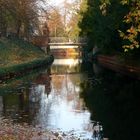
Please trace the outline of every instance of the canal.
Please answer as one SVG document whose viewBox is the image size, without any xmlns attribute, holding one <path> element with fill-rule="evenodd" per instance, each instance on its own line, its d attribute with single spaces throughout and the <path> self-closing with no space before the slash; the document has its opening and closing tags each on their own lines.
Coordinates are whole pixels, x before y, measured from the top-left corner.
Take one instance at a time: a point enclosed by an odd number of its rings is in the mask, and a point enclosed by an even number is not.
<svg viewBox="0 0 140 140">
<path fill-rule="evenodd" d="M 140 102 L 140 90 L 139 92 L 140 81 L 126 77 L 118 73 L 107 70 L 103 68 L 99 65 L 94 63 L 89 63 L 83 64 L 80 59 L 67 58 L 58 58 L 60 59 L 55 59 L 53 65 L 49 67 L 44 70 L 38 71 L 17 79 L 9 81 L 0 86 L 0 118 L 12 120 L 15 124 L 21 124 L 21 125 L 25 123 L 34 127 L 38 127 L 43 130 L 47 130 L 60 133 L 64 135 L 69 135 L 71 138 L 68 139 L 76 138 L 82 140 L 103 140 L 107 139 L 112 140 L 135 140 L 139 139 L 140 115 L 140 108 L 139 110 Z"/>
</svg>

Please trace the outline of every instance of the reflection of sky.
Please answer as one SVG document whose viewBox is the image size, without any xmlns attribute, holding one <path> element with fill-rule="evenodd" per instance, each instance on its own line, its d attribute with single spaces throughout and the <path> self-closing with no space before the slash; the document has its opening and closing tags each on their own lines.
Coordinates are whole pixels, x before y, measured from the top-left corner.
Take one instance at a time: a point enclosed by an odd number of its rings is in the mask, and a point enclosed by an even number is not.
<svg viewBox="0 0 140 140">
<path fill-rule="evenodd" d="M 83 105 L 84 107 L 82 100 L 80 100 L 79 95 L 79 87 L 75 86 L 77 84 L 73 82 L 71 82 L 69 74 L 68 76 L 63 77 L 61 83 L 59 83 L 55 82 L 57 78 L 60 78 L 60 76 L 52 76 L 52 86 L 52 90 L 49 96 L 47 98 L 47 94 L 44 93 L 44 87 L 42 86 L 37 86 L 39 93 L 37 96 L 40 95 L 41 97 L 41 107 L 38 114 L 37 119 L 40 119 L 36 122 L 40 122 L 43 126 L 44 127 L 56 129 L 54 128 L 61 128 L 62 130 L 66 130 L 68 131 L 73 129 L 77 129 L 81 130 L 86 128 L 87 123 L 89 123 L 89 119 L 90 115 L 89 112 L 83 110 Z M 62 84 L 59 86 L 54 85 L 57 83 L 58 84 Z M 55 80 L 53 80 L 54 77 Z M 42 91 L 41 89 L 42 87 Z M 41 96 L 40 94 L 41 92 Z"/>
<path fill-rule="evenodd" d="M 33 88 L 36 92 L 38 88 L 39 95 L 38 93 L 37 96 L 40 96 L 40 108 L 35 118 L 33 123 L 37 125 L 41 125 L 41 127 L 53 130 L 59 129 L 63 131 L 66 131 L 77 130 L 76 132 L 80 131 L 81 132 L 90 133 L 90 137 L 92 134 L 90 124 L 90 114 L 86 109 L 85 111 L 85 106 L 82 99 L 79 98 L 79 93 L 80 91 L 79 82 L 83 76 L 79 74 L 64 74 L 62 75 L 51 75 L 51 89 L 52 89 L 49 95 L 46 94 L 43 85 L 36 85 L 36 88 Z M 71 65 L 75 61 L 69 61 L 72 62 Z M 33 90 L 32 93 L 30 94 L 33 94 Z"/>
<path fill-rule="evenodd" d="M 53 65 L 62 65 L 75 66 L 79 64 L 80 62 L 80 60 L 78 59 L 55 59 L 53 63 Z"/>
</svg>

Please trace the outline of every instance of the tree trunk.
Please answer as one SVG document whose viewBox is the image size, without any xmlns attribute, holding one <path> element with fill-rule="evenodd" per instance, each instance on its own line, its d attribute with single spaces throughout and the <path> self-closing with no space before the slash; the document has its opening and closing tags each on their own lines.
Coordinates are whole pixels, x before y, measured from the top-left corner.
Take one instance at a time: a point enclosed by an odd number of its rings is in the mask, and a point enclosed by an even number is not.
<svg viewBox="0 0 140 140">
<path fill-rule="evenodd" d="M 21 21 L 18 21 L 17 24 L 16 34 L 18 38 L 20 35 L 21 25 Z"/>
</svg>

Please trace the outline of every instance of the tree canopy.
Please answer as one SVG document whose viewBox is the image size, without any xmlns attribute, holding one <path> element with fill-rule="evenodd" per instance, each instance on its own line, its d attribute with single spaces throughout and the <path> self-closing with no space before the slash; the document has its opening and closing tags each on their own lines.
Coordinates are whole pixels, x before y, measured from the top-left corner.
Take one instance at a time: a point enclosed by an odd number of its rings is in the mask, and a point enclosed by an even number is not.
<svg viewBox="0 0 140 140">
<path fill-rule="evenodd" d="M 62 18 L 62 16 L 59 9 L 55 7 L 52 8 L 54 9 L 52 9 L 48 12 L 48 16 L 49 16 L 47 21 L 49 30 L 50 32 L 50 36 L 53 37 L 60 37 L 64 36 L 64 24 Z"/>
<path fill-rule="evenodd" d="M 22 36 L 27 37 L 31 34 L 32 34 L 34 29 L 38 26 L 38 14 L 39 6 L 38 2 L 42 1 L 40 0 L 0 0 L 0 33 L 2 36 L 6 36 L 7 34 L 11 32 L 16 34 L 18 36 Z"/>
<path fill-rule="evenodd" d="M 83 17 L 82 21 L 78 24 L 82 30 L 81 31 L 81 35 L 86 35 L 89 39 L 89 50 L 90 50 L 95 46 L 96 46 L 102 49 L 100 50 L 110 51 L 110 49 L 113 49 L 119 51 L 125 51 L 132 50 L 138 48 L 139 48 L 139 40 L 140 24 L 139 19 L 140 21 L 140 4 L 139 0 L 87 0 L 87 8 L 86 12 L 82 13 Z"/>
</svg>

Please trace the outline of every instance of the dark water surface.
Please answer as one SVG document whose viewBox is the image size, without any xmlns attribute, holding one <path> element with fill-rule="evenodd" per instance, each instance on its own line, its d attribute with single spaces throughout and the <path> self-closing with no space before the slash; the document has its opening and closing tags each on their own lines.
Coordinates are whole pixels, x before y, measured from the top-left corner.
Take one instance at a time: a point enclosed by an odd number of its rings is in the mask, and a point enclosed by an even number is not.
<svg viewBox="0 0 140 140">
<path fill-rule="evenodd" d="M 46 70 L 42 72 L 37 72 L 24 77 L 22 79 L 18 79 L 14 80 L 8 84 L 6 83 L 0 87 L 0 117 L 11 119 L 16 123 L 24 123 L 53 131 L 59 131 L 78 136 L 81 139 L 101 140 L 105 139 L 116 140 L 135 140 L 139 139 L 140 123 L 140 107 L 140 90 L 139 92 L 140 81 L 134 80 L 111 71 L 105 70 L 95 64 L 82 64 L 80 59 L 56 59 L 55 60 L 52 66 Z"/>
</svg>

